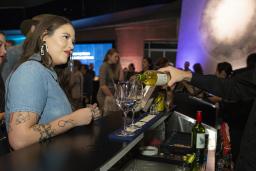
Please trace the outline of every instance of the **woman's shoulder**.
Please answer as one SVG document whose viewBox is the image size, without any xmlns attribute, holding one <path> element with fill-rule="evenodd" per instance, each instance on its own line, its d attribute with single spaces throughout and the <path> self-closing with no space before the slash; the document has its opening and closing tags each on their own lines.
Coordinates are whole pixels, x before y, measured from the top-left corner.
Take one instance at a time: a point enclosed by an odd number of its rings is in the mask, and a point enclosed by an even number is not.
<svg viewBox="0 0 256 171">
<path fill-rule="evenodd" d="M 102 71 L 105 71 L 109 69 L 110 67 L 108 63 L 104 62 L 100 67 L 101 72 Z"/>
<path fill-rule="evenodd" d="M 17 68 L 17 71 L 22 72 L 30 71 L 30 72 L 34 71 L 32 72 L 43 72 L 47 70 L 45 68 L 40 62 L 36 61 L 27 61 L 23 63 Z"/>
<path fill-rule="evenodd" d="M 12 77 L 19 77 L 23 78 L 28 76 L 29 77 L 38 76 L 36 77 L 44 75 L 47 71 L 44 66 L 40 63 L 36 61 L 27 61 L 23 63 L 11 74 L 9 75 Z"/>
<path fill-rule="evenodd" d="M 101 68 L 105 68 L 110 66 L 109 65 L 107 62 L 103 62 L 101 66 Z"/>
</svg>

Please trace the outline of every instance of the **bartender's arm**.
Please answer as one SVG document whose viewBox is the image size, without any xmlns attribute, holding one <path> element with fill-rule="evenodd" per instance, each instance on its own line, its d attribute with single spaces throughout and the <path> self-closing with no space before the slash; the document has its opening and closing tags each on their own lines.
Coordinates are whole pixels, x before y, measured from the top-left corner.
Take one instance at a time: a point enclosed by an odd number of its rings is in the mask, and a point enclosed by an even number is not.
<svg viewBox="0 0 256 171">
<path fill-rule="evenodd" d="M 190 72 L 185 71 L 177 69 L 173 67 L 169 66 L 170 67 L 161 68 L 160 71 L 166 72 L 170 72 L 171 76 L 171 80 L 168 83 L 169 87 L 173 85 L 177 82 L 179 82 L 183 80 L 190 81 L 191 84 L 202 89 L 207 91 L 217 96 L 221 97 L 225 99 L 237 101 L 240 100 L 250 100 L 256 97 L 256 79 L 255 74 L 256 76 L 256 71 L 255 69 L 251 69 L 244 72 L 230 79 L 220 79 L 213 75 L 207 75 L 193 74 Z"/>
</svg>

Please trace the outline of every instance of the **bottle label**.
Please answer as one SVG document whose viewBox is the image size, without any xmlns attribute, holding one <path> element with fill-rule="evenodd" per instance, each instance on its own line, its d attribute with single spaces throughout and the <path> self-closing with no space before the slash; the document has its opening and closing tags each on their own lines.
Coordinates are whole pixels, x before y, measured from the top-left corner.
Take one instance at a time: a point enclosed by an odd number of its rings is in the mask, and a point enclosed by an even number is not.
<svg viewBox="0 0 256 171">
<path fill-rule="evenodd" d="M 168 80 L 168 78 L 167 74 L 157 73 L 157 80 L 156 84 L 157 86 L 162 85 L 163 85 L 167 84 Z"/>
<path fill-rule="evenodd" d="M 197 149 L 201 149 L 205 148 L 205 134 L 203 133 L 197 133 L 196 138 L 196 147 Z"/>
</svg>

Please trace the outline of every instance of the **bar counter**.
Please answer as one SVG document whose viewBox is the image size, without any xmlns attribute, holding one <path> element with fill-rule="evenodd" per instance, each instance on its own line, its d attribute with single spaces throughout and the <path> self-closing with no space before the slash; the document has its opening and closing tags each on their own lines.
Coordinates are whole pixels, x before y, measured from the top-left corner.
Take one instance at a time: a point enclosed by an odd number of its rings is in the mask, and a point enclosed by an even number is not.
<svg viewBox="0 0 256 171">
<path fill-rule="evenodd" d="M 15 151 L 0 157 L 0 170 L 3 171 L 74 171 L 72 170 L 78 171 L 107 170 L 113 166 L 118 161 L 138 143 L 143 138 L 144 134 L 140 133 L 135 139 L 130 142 L 119 142 L 110 140 L 108 135 L 122 126 L 122 117 L 120 112 L 113 112 L 112 113 L 98 120 L 87 126 L 83 126 L 75 128 L 65 133 L 51 139 L 47 142 L 37 143 L 23 149 Z M 158 120 L 150 127 L 155 127 L 166 119 L 168 114 L 163 116 Z"/>
<path fill-rule="evenodd" d="M 118 129 L 122 127 L 122 116 L 120 112 L 112 112 L 112 113 L 98 120 L 87 126 L 77 127 L 65 133 L 55 137 L 46 142 L 40 143 L 36 143 L 30 146 L 20 150 L 14 151 L 6 155 L 0 157 L 0 171 L 76 171 L 91 171 L 98 170 L 103 171 L 108 170 L 130 151 L 137 143 L 144 138 L 144 132 L 139 133 L 133 140 L 128 142 L 114 141 L 109 139 L 109 135 Z M 167 128 L 167 132 L 169 128 L 182 131 L 191 130 L 191 123 L 193 123 L 193 119 L 177 112 L 174 112 L 161 114 L 161 117 L 160 117 L 146 129 L 154 129 L 168 118 L 168 124 L 172 126 Z M 210 149 L 208 155 L 208 159 L 206 169 L 208 171 L 214 171 L 214 150 Z M 168 168 L 174 168 L 171 170 L 180 170 L 180 168 L 174 165 L 169 164 Z"/>
</svg>

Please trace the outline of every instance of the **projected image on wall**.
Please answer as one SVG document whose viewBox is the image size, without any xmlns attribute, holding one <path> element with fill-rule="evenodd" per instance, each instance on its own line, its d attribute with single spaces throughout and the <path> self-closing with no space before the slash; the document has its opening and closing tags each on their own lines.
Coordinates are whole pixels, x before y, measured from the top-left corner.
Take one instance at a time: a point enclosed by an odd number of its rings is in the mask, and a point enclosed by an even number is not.
<svg viewBox="0 0 256 171">
<path fill-rule="evenodd" d="M 94 70 L 97 76 L 99 76 L 99 70 L 101 65 L 102 65 L 104 58 L 105 55 L 108 50 L 113 47 L 113 43 L 109 42 L 110 43 L 79 43 L 75 44 L 74 50 L 73 53 L 73 59 L 75 60 L 79 60 L 82 64 L 86 64 L 88 65 L 91 63 L 95 64 L 94 65 Z"/>
</svg>

